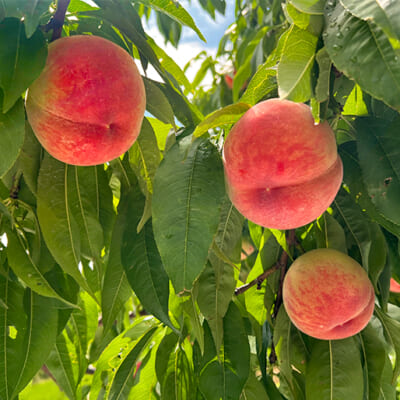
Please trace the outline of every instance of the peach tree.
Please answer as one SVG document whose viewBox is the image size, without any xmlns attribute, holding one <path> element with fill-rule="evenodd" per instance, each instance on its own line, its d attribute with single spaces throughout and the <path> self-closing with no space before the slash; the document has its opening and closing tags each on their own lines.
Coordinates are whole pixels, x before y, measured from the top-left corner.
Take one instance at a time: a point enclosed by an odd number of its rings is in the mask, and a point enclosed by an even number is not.
<svg viewBox="0 0 400 400">
<path fill-rule="evenodd" d="M 400 4 L 394 1 L 343 0 L 234 0 L 235 20 L 220 39 L 216 55 L 203 51 L 184 69 L 148 33 L 150 24 L 156 25 L 164 40 L 179 48 L 182 28 L 193 31 L 201 44 L 205 39 L 184 1 L 170 0 L 1 0 L 0 11 L 0 400 L 39 399 L 294 400 L 396 400 L 400 361 L 400 295 L 394 285 L 400 281 Z M 83 151 L 84 144 L 67 142 L 76 134 L 88 134 L 94 143 L 101 127 L 107 136 L 115 125 L 108 115 L 123 115 L 124 129 L 115 142 L 133 125 L 141 128 L 119 156 L 96 142 L 98 150 L 112 155 L 102 164 L 79 166 L 69 157 L 66 164 L 47 150 L 43 134 L 67 154 Z M 289 186 L 291 194 L 274 202 L 272 216 L 275 221 L 294 220 L 298 213 L 306 213 L 329 186 L 329 201 L 319 215 L 282 229 L 254 218 L 272 204 L 268 192 Z M 140 67 L 142 77 L 132 85 L 126 83 L 129 68 L 101 44 L 99 60 L 87 49 L 85 36 L 96 36 L 96 43 L 108 43 L 123 59 Z M 234 179 L 224 167 L 224 145 L 231 131 L 241 139 L 230 159 L 239 166 Z M 293 104 L 310 113 L 307 124 L 293 112 L 277 112 L 266 117 L 259 104 Z M 225 13 L 226 0 L 191 0 L 212 18 Z M 252 187 L 261 182 L 262 196 L 246 195 L 246 210 L 235 206 L 250 173 Z M 344 336 L 333 338 L 318 333 L 334 318 Z M 53 65 L 54 48 L 78 35 L 76 49 L 60 51 Z M 332 179 L 319 180 L 319 175 L 331 170 L 333 163 L 338 167 Z M 320 128 L 329 135 L 329 152 L 321 145 Z M 198 69 L 192 80 L 186 72 L 192 64 Z M 68 63 L 67 59 L 80 65 L 79 75 Z M 58 78 L 48 85 L 47 70 Z M 306 258 L 314 269 L 303 271 Z M 326 274 L 326 266 L 333 264 L 334 274 Z M 272 141 L 272 125 L 276 124 L 276 141 Z M 348 324 L 361 315 L 363 323 Z M 263 130 L 264 137 L 254 139 Z"/>
</svg>

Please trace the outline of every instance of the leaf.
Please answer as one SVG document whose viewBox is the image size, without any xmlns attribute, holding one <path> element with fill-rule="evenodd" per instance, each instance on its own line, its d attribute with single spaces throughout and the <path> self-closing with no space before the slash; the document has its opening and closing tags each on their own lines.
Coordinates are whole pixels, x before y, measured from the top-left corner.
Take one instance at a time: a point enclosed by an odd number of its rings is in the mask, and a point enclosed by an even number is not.
<svg viewBox="0 0 400 400">
<path fill-rule="evenodd" d="M 133 186 L 127 193 L 123 194 L 118 210 L 119 214 L 116 223 L 122 225 L 124 229 L 121 242 L 121 259 L 124 270 L 128 280 L 132 288 L 135 292 L 146 311 L 154 315 L 164 323 L 174 329 L 168 314 L 169 282 L 168 277 L 165 271 L 154 239 L 151 221 L 147 222 L 139 233 L 136 228 L 140 220 L 144 204 L 144 198 L 138 186 Z"/>
<path fill-rule="evenodd" d="M 323 14 L 325 2 L 320 0 L 290 0 L 290 3 L 295 7 L 301 11 L 305 13 L 312 14 L 321 15 Z"/>
<path fill-rule="evenodd" d="M 24 243 L 24 238 L 19 233 L 9 229 L 7 232 L 8 245 L 7 243 L 7 255 L 10 266 L 15 274 L 28 286 L 37 293 L 43 296 L 56 298 L 71 307 L 75 308 L 76 305 L 63 298 L 58 294 L 45 277 L 40 270 L 40 269 L 33 259 L 29 250 Z"/>
<path fill-rule="evenodd" d="M 64 331 L 58 337 L 55 345 L 46 362 L 47 367 L 56 380 L 60 388 L 65 392 L 69 399 L 77 399 L 77 394 L 76 394 L 79 377 L 79 361 L 74 344 L 69 337 L 66 331 Z"/>
<path fill-rule="evenodd" d="M 353 16 L 345 10 L 339 1 L 332 1 L 333 6 L 327 8 L 324 38 L 325 46 L 336 68 L 358 84 L 366 92 L 377 99 L 381 100 L 391 107 L 400 110 L 400 64 L 398 60 L 398 56 L 389 39 L 381 28 L 371 21 L 366 22 Z"/>
<path fill-rule="evenodd" d="M 16 160 L 23 144 L 25 129 L 25 118 L 23 102 L 20 98 L 13 107 L 6 113 L 0 113 L 0 177 L 4 175 L 12 166 Z M 0 91 L 0 103 L 2 103 L 3 96 Z M 1 71 L 0 73 L 0 82 L 1 80 Z"/>
<path fill-rule="evenodd" d="M 396 356 L 396 360 L 392 376 L 392 383 L 396 380 L 400 373 L 400 362 L 399 358 L 400 352 L 400 338 L 398 334 L 400 327 L 400 323 L 384 313 L 377 307 L 375 307 L 375 314 L 379 319 L 382 325 L 385 338 L 388 343 L 392 348 L 395 352 Z"/>
<path fill-rule="evenodd" d="M 154 236 L 166 270 L 177 292 L 191 289 L 193 281 L 197 278 L 205 265 L 209 250 L 218 227 L 220 207 L 225 196 L 222 161 L 216 148 L 208 141 L 204 139 L 198 139 L 192 142 L 192 137 L 188 136 L 171 147 L 157 171 L 154 180 L 154 192 L 152 206 Z"/>
<path fill-rule="evenodd" d="M 169 0 L 138 0 L 138 2 L 152 8 L 156 10 L 164 13 L 173 19 L 180 24 L 185 25 L 195 31 L 201 40 L 206 41 L 206 40 L 196 25 L 189 13 L 176 1 L 172 2 Z"/>
<path fill-rule="evenodd" d="M 235 287 L 234 271 L 230 266 L 213 256 L 211 259 L 212 261 L 207 263 L 205 268 L 199 278 L 196 285 L 197 295 L 197 302 L 201 312 L 207 320 L 213 336 L 216 347 L 219 350 L 222 344 L 223 336 L 223 319 L 231 302 Z"/>
<path fill-rule="evenodd" d="M 400 41 L 400 11 L 398 7 L 395 7 L 395 2 L 378 2 L 374 0 L 363 0 L 362 2 L 355 0 L 340 0 L 345 9 L 353 15 L 365 21 L 372 21 L 383 29 L 387 36 L 391 37 L 395 37 Z"/>
<path fill-rule="evenodd" d="M 168 124 L 175 125 L 174 113 L 172 108 L 167 98 L 161 89 L 151 80 L 143 76 L 143 81 L 145 86 L 146 94 L 146 107 L 147 111 L 157 118 L 163 122 Z"/>
<path fill-rule="evenodd" d="M 253 373 L 252 374 L 251 372 L 248 380 L 243 390 L 239 400 L 270 400 L 270 399 L 263 386 Z"/>
<path fill-rule="evenodd" d="M 318 38 L 309 32 L 301 29 L 294 25 L 292 25 L 286 38 L 280 62 L 278 66 L 277 78 L 278 82 L 279 97 L 289 99 L 298 102 L 304 102 L 310 99 L 312 95 L 311 74 L 314 63 L 315 54 Z"/>
<path fill-rule="evenodd" d="M 21 169 L 25 181 L 32 193 L 36 194 L 37 190 L 37 183 L 42 155 L 44 151 L 42 147 L 36 138 L 31 127 L 26 120 L 25 127 L 25 136 L 24 140 L 18 159 L 18 165 Z M 16 140 L 14 138 L 13 142 Z"/>
<path fill-rule="evenodd" d="M 373 326 L 370 324 L 360 332 L 360 340 L 364 361 L 364 369 L 366 373 L 366 391 L 367 389 L 369 399 L 379 399 L 381 389 L 383 372 L 385 365 L 386 359 L 388 356 L 385 350 L 384 344 L 381 340 Z"/>
<path fill-rule="evenodd" d="M 309 357 L 309 353 L 301 334 L 293 325 L 288 316 L 283 306 L 279 310 L 276 321 L 273 334 L 273 340 L 275 345 L 278 350 L 278 355 L 280 371 L 280 378 L 285 381 L 288 387 L 288 391 L 292 397 L 304 397 L 302 389 L 300 395 L 295 374 L 304 373 L 306 366 L 306 361 Z"/>
<path fill-rule="evenodd" d="M 276 79 L 276 67 L 272 65 L 268 60 L 267 62 L 259 66 L 256 71 L 246 89 L 240 99 L 240 103 L 246 103 L 254 105 L 269 94 L 277 88 Z"/>
<path fill-rule="evenodd" d="M 0 398 L 10 400 L 16 397 L 21 390 L 25 387 L 41 367 L 48 356 L 57 336 L 58 309 L 54 300 L 40 296 L 28 289 L 24 289 L 0 275 L 0 297 L 4 300 L 8 307 L 7 309 L 0 308 L 0 336 L 2 340 L 2 346 L 0 346 Z"/>
<path fill-rule="evenodd" d="M 30 38 L 34 33 L 36 29 L 39 24 L 40 18 L 45 12 L 49 10 L 52 0 L 38 0 L 34 1 L 16 0 L 9 1 L 3 1 L 0 5 L 0 16 L 3 15 L 6 17 L 15 17 L 24 22 L 27 38 Z"/>
<path fill-rule="evenodd" d="M 306 394 L 307 400 L 334 400 L 346 400 L 351 399 L 358 400 L 362 400 L 364 391 L 363 376 L 360 353 L 358 345 L 354 337 L 351 337 L 346 339 L 330 341 L 316 341 L 313 346 L 311 353 L 311 357 L 307 365 Z"/>
<path fill-rule="evenodd" d="M 199 137 L 207 133 L 209 129 L 213 129 L 221 126 L 222 125 L 230 125 L 236 123 L 246 111 L 252 107 L 248 104 L 244 103 L 237 103 L 235 104 L 229 105 L 210 114 L 198 125 L 193 133 L 194 137 Z"/>
<path fill-rule="evenodd" d="M 316 60 L 318 64 L 319 70 L 318 78 L 317 83 L 315 90 L 315 97 L 318 102 L 323 102 L 329 99 L 330 81 L 330 75 L 332 64 L 332 62 L 327 51 L 325 47 L 317 52 L 316 56 Z"/>
<path fill-rule="evenodd" d="M 400 237 L 400 225 L 395 224 L 378 212 L 368 194 L 364 184 L 362 174 L 357 155 L 356 142 L 352 141 L 353 142 L 346 142 L 339 147 L 339 153 L 342 159 L 344 167 L 344 181 L 350 190 L 351 197 L 353 198 L 368 215 L 371 219 L 376 221 L 387 230 Z"/>
<path fill-rule="evenodd" d="M 76 189 L 79 184 L 75 174 L 76 167 L 61 163 L 50 156 L 46 154 L 42 163 L 39 175 L 37 195 L 37 213 L 43 236 L 50 251 L 57 262 L 65 272 L 72 276 L 79 284 L 93 296 L 95 296 L 85 277 L 81 274 L 79 267 L 81 260 L 81 249 L 83 246 L 81 234 L 86 231 L 88 233 L 93 232 L 95 237 L 97 237 L 98 232 L 92 230 L 99 226 L 97 220 L 92 214 L 89 220 L 84 220 L 86 214 L 83 205 L 83 198 L 79 198 L 74 204 L 71 204 L 71 190 L 76 196 Z M 91 243 L 98 247 L 98 241 L 90 241 L 89 237 L 86 237 L 86 245 Z M 75 212 L 80 212 L 83 220 L 77 221 Z"/>
<path fill-rule="evenodd" d="M 152 347 L 142 360 L 140 365 L 135 372 L 135 382 L 127 400 L 156 400 L 154 393 L 158 381 L 155 368 L 156 364 L 156 357 L 157 351 L 162 339 L 165 337 L 166 329 L 161 331 L 155 332 L 152 339 Z"/>
<path fill-rule="evenodd" d="M 130 368 L 132 360 L 139 350 L 139 354 L 143 349 L 145 340 L 140 340 L 151 336 L 155 331 L 154 320 L 150 318 L 137 318 L 133 324 L 126 330 L 116 337 L 108 344 L 99 357 L 96 363 L 96 370 L 94 374 L 89 397 L 90 400 L 98 400 L 100 393 L 105 398 L 109 398 L 110 389 L 112 389 L 113 396 L 118 395 L 124 384 L 124 378 L 126 378 L 126 373 Z M 118 373 L 117 385 L 112 384 Z M 125 364 L 124 362 L 130 354 L 130 356 Z"/>
<path fill-rule="evenodd" d="M 317 224 L 323 236 L 322 243 L 318 243 L 318 234 L 317 239 L 318 247 L 322 247 L 331 248 L 341 251 L 343 253 L 347 253 L 347 249 L 345 233 L 342 227 L 336 219 L 332 217 L 329 213 L 325 212 L 319 220 L 318 218 Z"/>
<path fill-rule="evenodd" d="M 369 232 L 368 221 L 360 208 L 353 200 L 349 194 L 343 189 L 341 189 L 335 199 L 334 204 L 342 218 L 350 233 L 353 237 L 359 248 L 363 265 L 367 270 L 368 264 L 368 259 L 371 247 L 371 238 Z"/>
<path fill-rule="evenodd" d="M 201 371 L 199 383 L 199 387 L 202 393 L 206 398 L 230 400 L 235 400 L 239 398 L 244 386 L 248 379 L 250 371 L 250 351 L 247 336 L 241 315 L 239 310 L 235 304 L 231 302 L 223 321 L 224 337 L 223 355 L 221 355 L 221 364 L 215 359 L 209 361 Z"/>
<path fill-rule="evenodd" d="M 119 367 L 116 373 L 111 386 L 109 394 L 108 399 L 113 400 L 126 399 L 133 384 L 133 374 L 136 363 L 142 351 L 154 334 L 157 328 L 158 327 L 153 327 L 148 330 L 137 342 L 135 345 L 126 356 Z"/>
<path fill-rule="evenodd" d="M 153 181 L 156 170 L 161 160 L 161 155 L 159 151 L 155 134 L 151 125 L 146 118 L 144 118 L 140 134 L 138 138 L 129 150 L 129 159 L 131 167 L 135 173 L 142 191 L 144 195 L 151 195 L 153 192 Z"/>
<path fill-rule="evenodd" d="M 392 124 L 385 121 L 369 118 L 360 118 L 356 120 L 356 127 L 358 136 L 357 147 L 364 180 L 369 196 L 379 212 L 388 219 L 400 225 L 400 213 L 398 206 L 400 199 L 400 158 L 397 149 L 400 144 L 397 133 L 400 127 L 400 118 L 397 118 Z"/>
<path fill-rule="evenodd" d="M 9 111 L 22 94 L 39 75 L 45 64 L 47 53 L 44 36 L 40 31 L 36 31 L 28 40 L 25 35 L 25 30 L 23 22 L 13 18 L 3 20 L 0 24 L 0 64 L 2 67 L 0 71 L 0 86 L 3 90 L 4 97 L 2 103 L 3 113 Z"/>
<path fill-rule="evenodd" d="M 234 263 L 239 263 L 241 255 L 241 241 L 244 219 L 243 215 L 238 212 L 226 195 L 221 209 L 219 224 L 214 239 L 216 245 L 225 256 Z"/>
</svg>

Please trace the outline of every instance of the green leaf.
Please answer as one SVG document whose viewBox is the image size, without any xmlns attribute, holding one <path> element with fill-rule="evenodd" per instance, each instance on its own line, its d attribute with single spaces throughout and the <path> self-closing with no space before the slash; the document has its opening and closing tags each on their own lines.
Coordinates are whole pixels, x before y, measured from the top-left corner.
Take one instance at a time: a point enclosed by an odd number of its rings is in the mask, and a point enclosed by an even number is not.
<svg viewBox="0 0 400 400">
<path fill-rule="evenodd" d="M 138 138 L 129 150 L 129 158 L 130 164 L 137 177 L 140 187 L 144 195 L 151 195 L 153 192 L 153 181 L 156 170 L 161 160 L 161 155 L 159 151 L 155 134 L 151 125 L 146 118 L 144 118 L 140 134 Z"/>
<path fill-rule="evenodd" d="M 379 319 L 381 323 L 383 328 L 383 332 L 386 340 L 395 352 L 396 356 L 396 360 L 395 365 L 392 376 L 392 383 L 396 380 L 400 373 L 400 362 L 399 358 L 400 352 L 400 338 L 398 334 L 400 327 L 400 323 L 392 318 L 388 315 L 384 313 L 377 307 L 375 307 L 375 314 Z"/>
<path fill-rule="evenodd" d="M 229 105 L 210 114 L 199 124 L 197 126 L 193 134 L 195 137 L 199 137 L 207 133 L 209 129 L 213 129 L 221 126 L 222 125 L 230 125 L 236 123 L 246 111 L 250 109 L 251 105 L 244 103 L 237 103 L 235 104 Z"/>
<path fill-rule="evenodd" d="M 7 309 L 0 308 L 0 335 L 2 342 L 0 349 L 0 398 L 7 400 L 14 399 L 18 394 L 29 382 L 45 362 L 57 337 L 58 310 L 54 300 L 40 296 L 29 289 L 25 289 L 0 275 L 0 297 L 4 300 L 8 307 Z"/>
<path fill-rule="evenodd" d="M 362 264 L 367 270 L 368 266 L 368 259 L 371 247 L 371 238 L 369 233 L 368 220 L 357 203 L 356 204 L 349 194 L 343 189 L 341 189 L 335 199 L 334 202 L 335 207 L 338 211 L 354 240 L 359 248 L 362 260 Z"/>
<path fill-rule="evenodd" d="M 32 129 L 27 121 L 25 124 L 25 136 L 24 140 L 18 159 L 18 166 L 21 168 L 24 179 L 32 193 L 36 194 L 37 190 L 37 183 L 42 155 L 44 151 L 42 147 L 34 134 Z"/>
<path fill-rule="evenodd" d="M 276 69 L 269 61 L 257 67 L 257 70 L 253 76 L 245 91 L 240 99 L 240 103 L 246 103 L 254 105 L 277 88 L 276 79 Z"/>
<path fill-rule="evenodd" d="M 397 7 L 395 2 L 378 2 L 374 0 L 365 0 L 361 1 L 353 0 L 341 0 L 341 3 L 349 13 L 365 21 L 372 21 L 383 29 L 387 36 L 391 37 L 395 37 L 400 41 L 400 9 Z"/>
<path fill-rule="evenodd" d="M 220 219 L 216 234 L 214 238 L 214 243 L 223 254 L 230 260 L 235 263 L 239 263 L 241 255 L 241 241 L 244 219 L 243 215 L 238 212 L 226 195 L 221 208 Z"/>
<path fill-rule="evenodd" d="M 152 346 L 150 350 L 142 360 L 142 361 L 135 373 L 135 380 L 134 385 L 130 393 L 128 400 L 156 400 L 154 392 L 155 392 L 158 381 L 156 373 L 156 357 L 157 351 L 162 339 L 165 337 L 166 329 L 154 333 L 152 340 Z"/>
<path fill-rule="evenodd" d="M 51 285 L 50 283 L 43 274 L 31 255 L 31 253 L 25 243 L 22 235 L 18 232 L 14 232 L 10 228 L 7 232 L 8 245 L 7 246 L 7 255 L 10 266 L 15 274 L 28 286 L 37 293 L 43 296 L 56 298 L 71 307 L 75 308 L 76 305 L 61 297 Z"/>
<path fill-rule="evenodd" d="M 0 64 L 2 67 L 0 71 L 0 86 L 3 90 L 4 96 L 2 104 L 3 113 L 9 111 L 22 94 L 39 75 L 45 64 L 47 53 L 44 36 L 40 31 L 36 31 L 28 40 L 25 35 L 25 30 L 23 22 L 13 18 L 3 20 L 0 24 Z"/>
<path fill-rule="evenodd" d="M 221 158 L 216 148 L 208 141 L 204 139 L 198 139 L 192 142 L 192 136 L 188 136 L 172 146 L 165 156 L 156 173 L 154 181 L 154 192 L 152 205 L 153 213 L 153 224 L 155 239 L 167 272 L 177 292 L 191 289 L 193 281 L 198 277 L 205 265 L 209 250 L 218 227 L 220 208 L 225 195 L 223 170 Z"/>
<path fill-rule="evenodd" d="M 318 38 L 309 32 L 301 29 L 293 24 L 285 40 L 282 54 L 277 73 L 279 96 L 285 98 L 298 102 L 304 102 L 308 100 L 312 97 L 312 85 L 311 78 L 312 68 L 314 64 L 315 54 Z"/>
<path fill-rule="evenodd" d="M 151 80 L 145 77 L 144 76 L 143 81 L 145 86 L 146 94 L 146 107 L 147 111 L 160 120 L 165 123 L 175 126 L 174 112 L 166 96 L 160 88 Z"/>
<path fill-rule="evenodd" d="M 329 7 L 326 13 L 326 28 L 324 34 L 324 40 L 326 48 L 336 68 L 358 84 L 365 91 L 393 108 L 400 110 L 400 64 L 398 60 L 398 56 L 389 39 L 381 28 L 371 21 L 366 22 L 357 18 L 346 11 L 338 0 L 335 6 Z"/>
<path fill-rule="evenodd" d="M 97 238 L 100 232 L 95 230 L 99 228 L 99 223 L 95 215 L 90 212 L 88 219 L 85 219 L 87 210 L 85 206 L 93 206 L 86 202 L 86 198 L 78 196 L 77 190 L 81 184 L 77 176 L 77 168 L 60 162 L 46 154 L 42 163 L 39 175 L 37 195 L 37 213 L 43 236 L 50 251 L 57 262 L 65 272 L 72 276 L 79 284 L 93 296 L 94 294 L 88 283 L 87 279 L 82 275 L 79 269 L 81 262 L 81 249 L 90 246 L 85 250 L 91 250 L 90 245 L 99 246 L 98 240 L 91 240 L 89 236 L 82 237 L 85 233 L 92 234 Z M 71 204 L 71 192 L 75 202 Z M 78 221 L 79 213 L 82 219 Z"/>
<path fill-rule="evenodd" d="M 329 99 L 330 82 L 330 75 L 332 64 L 332 62 L 327 51 L 325 47 L 317 52 L 316 56 L 316 60 L 318 64 L 319 69 L 319 73 L 317 83 L 315 90 L 315 95 L 317 102 L 323 102 Z"/>
<path fill-rule="evenodd" d="M 398 206 L 400 199 L 400 157 L 396 150 L 400 144 L 399 138 L 397 133 L 400 127 L 400 118 L 398 118 L 392 123 L 382 120 L 367 118 L 359 118 L 356 122 L 356 127 L 358 136 L 357 145 L 364 181 L 370 197 L 379 212 L 384 216 L 395 223 L 400 225 L 400 212 Z"/>
<path fill-rule="evenodd" d="M 2 15 L 6 17 L 15 17 L 24 22 L 27 37 L 30 38 L 34 33 L 36 29 L 39 24 L 40 18 L 45 12 L 49 10 L 52 0 L 38 0 L 34 1 L 16 0 L 6 1 L 0 4 L 0 16 Z"/>
<path fill-rule="evenodd" d="M 332 217 L 329 213 L 325 212 L 322 216 L 317 222 L 317 225 L 323 237 L 322 241 L 318 241 L 318 236 L 317 239 L 318 247 L 331 248 L 338 250 L 344 253 L 347 253 L 347 249 L 345 233 L 342 227 L 336 219 Z"/>
<path fill-rule="evenodd" d="M 121 244 L 121 260 L 128 280 L 132 288 L 135 292 L 146 311 L 152 314 L 173 329 L 175 329 L 170 320 L 168 313 L 169 281 L 163 265 L 154 239 L 151 221 L 149 221 L 144 225 L 142 230 L 138 233 L 136 228 L 140 220 L 144 206 L 144 198 L 138 186 L 131 188 L 122 198 L 118 210 L 119 214 L 116 223 L 124 227 Z"/>
<path fill-rule="evenodd" d="M 264 386 L 262 384 L 256 377 L 253 373 L 250 373 L 249 379 L 246 383 L 245 387 L 243 389 L 241 396 L 239 400 L 270 400 L 269 396 L 268 395 L 265 390 Z"/>
<path fill-rule="evenodd" d="M 235 287 L 234 271 L 232 267 L 213 256 L 206 266 L 199 278 L 196 285 L 197 293 L 197 302 L 201 312 L 207 320 L 213 336 L 216 348 L 220 349 L 223 339 L 223 318 L 227 311 L 233 295 Z"/>
<path fill-rule="evenodd" d="M 280 364 L 280 378 L 286 382 L 288 393 L 295 398 L 304 398 L 303 390 L 299 390 L 297 378 L 298 372 L 305 373 L 306 361 L 310 356 L 302 335 L 293 325 L 288 316 L 284 307 L 281 307 L 278 313 L 274 329 L 273 336 L 274 343 L 277 350 L 278 357 Z M 297 369 L 295 371 L 292 366 Z"/>
<path fill-rule="evenodd" d="M 89 396 L 89 400 L 95 400 L 99 399 L 100 392 L 103 397 L 107 399 L 111 389 L 112 389 L 113 396 L 118 395 L 119 391 L 124 388 L 124 379 L 128 370 L 130 369 L 131 365 L 130 361 L 136 356 L 138 350 L 142 351 L 144 347 L 144 343 L 141 339 L 150 337 L 155 331 L 154 320 L 148 317 L 146 319 L 142 318 L 136 318 L 134 323 L 126 330 L 112 340 L 106 347 L 101 354 L 96 363 L 96 370 L 94 374 L 91 388 Z M 114 385 L 114 380 L 118 373 L 117 384 Z M 124 361 L 130 356 L 125 364 Z"/>
<path fill-rule="evenodd" d="M 16 160 L 23 144 L 25 129 L 25 116 L 23 102 L 20 98 L 13 107 L 6 113 L 0 113 L 0 177 L 4 175 L 12 166 Z M 0 91 L 0 104 L 2 101 L 3 97 Z M 1 71 L 0 73 L 0 81 L 1 79 Z"/>
<path fill-rule="evenodd" d="M 353 142 L 347 142 L 339 147 L 339 153 L 342 159 L 344 166 L 344 181 L 350 190 L 351 197 L 353 198 L 368 215 L 372 220 L 376 221 L 387 230 L 395 235 L 400 236 L 400 226 L 390 221 L 380 213 L 379 213 L 368 194 L 363 179 L 362 174 L 357 155 L 356 142 L 352 141 Z"/>
<path fill-rule="evenodd" d="M 178 1 L 171 2 L 170 0 L 138 0 L 138 2 L 152 8 L 156 10 L 164 13 L 173 19 L 180 24 L 187 26 L 197 33 L 200 39 L 205 42 L 206 40 L 196 25 L 189 13 L 182 7 Z"/>
<path fill-rule="evenodd" d="M 235 400 L 239 398 L 248 379 L 250 371 L 250 350 L 247 335 L 241 315 L 239 310 L 235 304 L 231 302 L 223 321 L 224 337 L 223 355 L 221 355 L 221 363 L 215 358 L 206 364 L 201 373 L 199 383 L 199 387 L 202 393 L 206 398 L 214 399 Z"/>
<path fill-rule="evenodd" d="M 312 348 L 311 357 L 307 365 L 306 394 L 307 400 L 346 400 L 350 399 L 357 400 L 362 400 L 364 388 L 362 367 L 359 347 L 354 337 L 351 337 L 346 339 L 330 341 L 316 341 Z"/>
<path fill-rule="evenodd" d="M 379 399 L 382 382 L 382 376 L 386 360 L 388 356 L 386 352 L 384 344 L 378 335 L 375 328 L 370 323 L 360 334 L 360 340 L 364 362 L 364 368 L 366 375 L 366 391 L 367 389 L 369 399 Z"/>
<path fill-rule="evenodd" d="M 290 3 L 299 10 L 305 13 L 311 14 L 322 15 L 324 10 L 325 1 L 323 0 L 290 0 Z"/>
<path fill-rule="evenodd" d="M 121 364 L 118 369 L 117 373 L 116 373 L 111 386 L 109 394 L 108 399 L 113 400 L 126 399 L 129 392 L 132 387 L 134 382 L 133 378 L 133 374 L 136 363 L 142 351 L 154 334 L 157 328 L 157 327 L 151 328 L 139 339 L 135 345 L 126 356 Z"/>
<path fill-rule="evenodd" d="M 77 387 L 79 379 L 79 359 L 73 342 L 69 337 L 67 332 L 63 331 L 58 337 L 55 345 L 46 362 L 47 367 L 56 380 L 58 385 L 65 393 L 69 399 L 77 400 Z"/>
</svg>

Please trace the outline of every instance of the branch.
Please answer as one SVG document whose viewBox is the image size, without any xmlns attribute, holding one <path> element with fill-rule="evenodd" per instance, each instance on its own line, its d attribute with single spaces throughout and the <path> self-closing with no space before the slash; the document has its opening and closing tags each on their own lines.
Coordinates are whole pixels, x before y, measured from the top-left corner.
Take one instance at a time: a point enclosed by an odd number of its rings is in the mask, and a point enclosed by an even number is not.
<svg viewBox="0 0 400 400">
<path fill-rule="evenodd" d="M 274 310 L 272 316 L 275 319 L 278 313 L 280 307 L 282 303 L 282 291 L 284 278 L 286 274 L 289 255 L 285 251 L 282 253 L 281 260 L 281 266 L 282 266 L 281 270 L 280 283 L 277 295 L 274 306 Z M 287 242 L 289 250 L 291 246 L 295 244 L 297 239 L 296 240 L 295 230 L 293 229 L 289 231 L 288 236 Z"/>
<path fill-rule="evenodd" d="M 45 26 L 44 29 L 46 33 L 51 30 L 53 31 L 51 41 L 53 41 L 61 37 L 62 30 L 65 18 L 66 12 L 69 6 L 70 0 L 58 0 L 57 4 L 57 8 L 55 14 Z"/>
<path fill-rule="evenodd" d="M 250 282 L 239 287 L 235 289 L 235 295 L 238 295 L 243 293 L 253 286 L 257 284 L 257 289 L 260 289 L 262 282 L 270 275 L 281 267 L 280 262 L 279 260 L 274 266 L 264 272 L 256 278 Z"/>
</svg>

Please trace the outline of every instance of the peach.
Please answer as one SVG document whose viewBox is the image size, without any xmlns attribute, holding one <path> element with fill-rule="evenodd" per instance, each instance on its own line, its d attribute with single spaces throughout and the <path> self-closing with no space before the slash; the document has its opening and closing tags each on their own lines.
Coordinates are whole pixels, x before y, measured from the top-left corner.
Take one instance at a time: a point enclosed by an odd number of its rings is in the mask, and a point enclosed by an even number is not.
<svg viewBox="0 0 400 400">
<path fill-rule="evenodd" d="M 283 282 L 283 302 L 289 317 L 295 326 L 307 335 L 320 339 L 328 340 L 345 338 L 354 335 L 363 329 L 369 321 L 373 312 L 375 299 L 373 286 L 363 268 L 353 259 L 347 255 L 332 249 L 317 249 L 306 253 L 297 258 L 290 267 Z"/>
<path fill-rule="evenodd" d="M 122 48 L 108 40 L 95 36 L 77 35 L 58 39 L 49 45 L 47 61 L 44 69 L 28 90 L 26 105 L 27 116 L 35 134 L 42 145 L 52 156 L 63 162 L 76 165 L 93 165 L 105 163 L 119 156 L 129 149 L 139 134 L 145 110 L 146 97 L 143 81 L 132 57 Z"/>
<path fill-rule="evenodd" d="M 291 229 L 306 225 L 321 215 L 329 206 L 334 199 L 341 185 L 343 173 L 342 161 L 338 155 L 334 134 L 327 122 L 315 125 L 311 110 L 307 105 L 286 100 L 270 99 L 257 104 L 249 109 L 234 126 L 226 139 L 223 150 L 223 159 L 228 195 L 235 206 L 248 220 L 265 227 L 279 229 Z"/>
<path fill-rule="evenodd" d="M 390 291 L 394 293 L 400 293 L 400 285 L 397 281 L 392 278 L 390 280 Z"/>
</svg>

